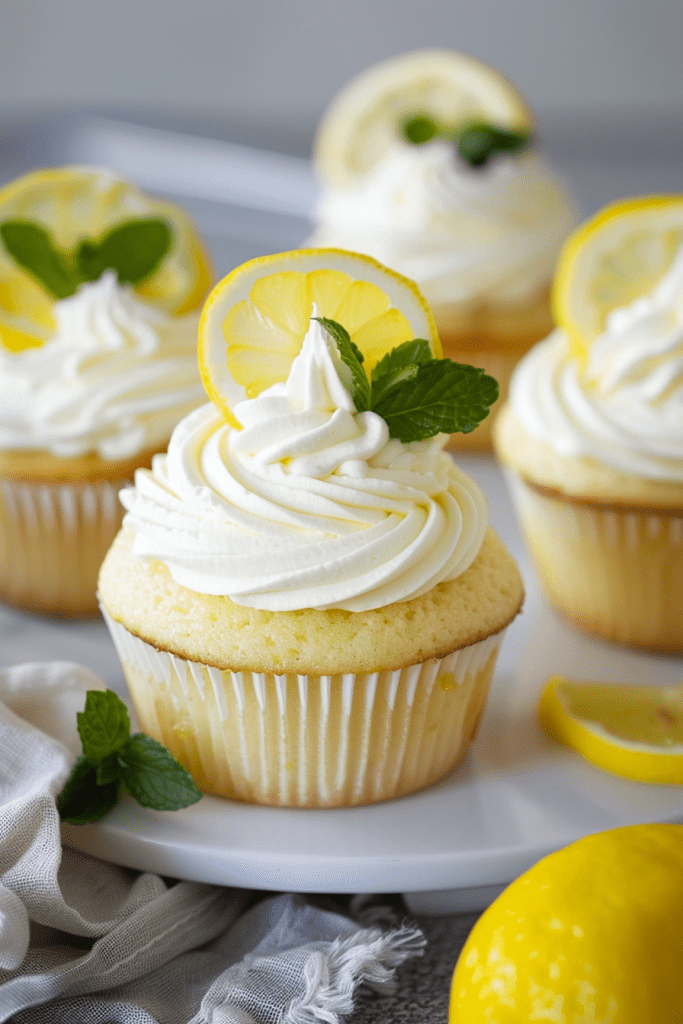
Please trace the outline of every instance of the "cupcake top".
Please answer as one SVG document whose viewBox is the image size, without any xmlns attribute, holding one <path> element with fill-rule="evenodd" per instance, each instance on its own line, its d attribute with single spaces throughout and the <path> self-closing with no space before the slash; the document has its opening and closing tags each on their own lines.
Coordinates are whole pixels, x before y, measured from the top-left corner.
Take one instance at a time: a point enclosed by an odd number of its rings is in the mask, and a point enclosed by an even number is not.
<svg viewBox="0 0 683 1024">
<path fill-rule="evenodd" d="M 477 557 L 487 530 L 489 512 L 481 490 L 443 451 L 450 430 L 474 428 L 497 396 L 496 383 L 480 370 L 443 360 L 428 308 L 412 284 L 357 253 L 304 250 L 253 261 L 221 281 L 207 301 L 200 329 L 200 356 L 207 389 L 216 400 L 188 415 L 174 430 L 167 453 L 154 458 L 151 471 L 138 470 L 133 488 L 122 491 L 126 527 L 135 531 L 134 556 L 163 561 L 175 582 L 200 594 L 227 596 L 237 605 L 277 612 L 311 608 L 365 611 L 411 600 L 464 573 Z M 318 301 L 353 327 L 355 342 L 340 322 L 319 314 Z M 263 382 L 279 364 L 283 375 L 265 387 Z M 416 340 L 406 314 L 429 338 Z M 368 376 L 364 365 L 366 353 L 375 365 Z"/>
<path fill-rule="evenodd" d="M 0 452 L 12 457 L 41 451 L 62 459 L 96 456 L 108 463 L 125 460 L 164 446 L 177 420 L 201 402 L 203 393 L 195 359 L 199 309 L 209 285 L 211 269 L 202 245 L 185 213 L 176 205 L 148 196 L 106 170 L 80 167 L 64 167 L 35 172 L 7 185 L 0 193 Z"/>
<path fill-rule="evenodd" d="M 399 138 L 373 168 L 347 186 L 324 185 L 315 215 L 317 226 L 310 240 L 313 245 L 336 245 L 368 253 L 417 281 L 432 305 L 483 301 L 520 302 L 548 286 L 560 247 L 577 219 L 565 187 L 537 152 L 493 156 L 482 166 L 473 166 L 460 156 L 452 142 L 436 138 L 417 146 Z"/>
<path fill-rule="evenodd" d="M 372 67 L 352 81 L 335 98 L 322 119 L 315 146 L 315 166 L 322 185 L 311 245 L 336 245 L 368 253 L 419 283 L 429 302 L 435 306 L 493 303 L 518 304 L 548 288 L 560 246 L 576 222 L 576 212 L 565 186 L 543 160 L 534 143 L 532 116 L 521 96 L 500 74 L 474 59 L 452 51 L 429 50 L 406 54 Z"/>
<path fill-rule="evenodd" d="M 439 583 L 457 577 L 469 567 L 479 551 L 489 521 L 486 502 L 478 486 L 442 451 L 448 435 L 406 443 L 390 437 L 386 420 L 371 410 L 359 412 L 340 376 L 341 361 L 331 336 L 314 318 L 287 380 L 232 408 L 242 430 L 231 427 L 213 405 L 206 405 L 184 419 L 173 432 L 167 455 L 155 456 L 151 471 L 137 470 L 134 489 L 123 490 L 121 499 L 128 512 L 123 523 L 135 530 L 134 555 L 163 560 L 176 582 L 199 593 L 229 596 L 237 604 L 278 612 L 311 607 L 363 611 L 418 597 Z"/>
<path fill-rule="evenodd" d="M 113 271 L 106 271 L 96 282 L 82 284 L 74 295 L 54 302 L 55 333 L 44 345 L 15 352 L 0 348 L 0 450 L 16 451 L 41 449 L 61 458 L 96 453 L 104 460 L 119 460 L 165 445 L 177 420 L 201 403 L 205 396 L 195 359 L 199 312 L 176 317 L 139 298 L 130 286 L 122 286 Z"/>
<path fill-rule="evenodd" d="M 513 461 L 521 458 L 532 478 L 577 491 L 608 486 L 632 497 L 653 493 L 652 486 L 664 496 L 670 491 L 680 504 L 683 473 L 683 200 L 671 215 L 681 221 L 680 229 L 670 222 L 667 233 L 675 239 L 673 248 L 667 259 L 660 259 L 662 233 L 658 225 L 649 239 L 644 237 L 641 211 L 634 226 L 637 250 L 630 237 L 628 205 L 604 224 L 601 220 L 583 236 L 581 250 L 570 245 L 571 266 L 562 265 L 556 288 L 556 305 L 564 324 L 526 354 L 514 372 L 510 387 L 509 412 L 526 434 L 537 443 L 532 460 L 522 446 L 504 444 Z M 619 269 L 625 252 L 637 261 L 655 259 L 658 270 L 648 275 L 640 268 L 645 287 L 635 285 L 632 272 Z M 584 321 L 569 321 L 573 305 L 584 312 L 592 296 L 610 296 L 602 315 Z M 625 237 L 612 243 L 607 235 L 618 230 Z M 627 285 L 618 279 L 627 272 Z M 590 249 L 603 249 L 597 256 Z M 586 297 L 575 294 L 579 287 Z"/>
</svg>

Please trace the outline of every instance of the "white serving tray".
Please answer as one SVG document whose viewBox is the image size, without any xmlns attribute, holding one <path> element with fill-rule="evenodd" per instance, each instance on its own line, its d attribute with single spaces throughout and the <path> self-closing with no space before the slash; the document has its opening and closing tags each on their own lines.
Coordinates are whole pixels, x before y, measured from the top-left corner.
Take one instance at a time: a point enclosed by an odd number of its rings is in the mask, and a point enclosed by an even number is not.
<svg viewBox="0 0 683 1024">
<path fill-rule="evenodd" d="M 403 892 L 413 912 L 450 912 L 481 909 L 510 881 L 543 855 L 589 832 L 649 820 L 683 821 L 683 788 L 638 784 L 603 773 L 545 737 L 536 723 L 535 706 L 545 678 L 556 671 L 578 678 L 669 685 L 683 678 L 683 659 L 640 654 L 587 638 L 557 617 L 542 600 L 524 551 L 502 477 L 492 458 L 470 457 L 459 460 L 480 482 L 490 499 L 492 522 L 520 564 L 528 587 L 525 609 L 506 635 L 480 734 L 464 764 L 440 784 L 418 795 L 370 807 L 322 811 L 263 808 L 208 797 L 176 814 L 147 811 L 125 798 L 100 824 L 78 828 L 63 825 L 65 843 L 104 859 L 160 874 L 251 888 L 327 892 Z M 307 161 L 168 132 L 146 129 L 101 118 L 80 117 L 23 130 L 15 125 L 10 159 L 0 150 L 0 178 L 6 179 L 40 164 L 81 163 L 106 165 L 131 177 L 145 187 L 176 199 L 189 209 L 210 246 L 219 276 L 251 256 L 296 247 L 306 235 L 316 187 Z M 125 682 L 112 644 L 102 620 L 69 622 L 38 617 L 0 606 L 0 665 L 39 660 L 70 660 L 85 664 L 125 698 Z"/>
</svg>

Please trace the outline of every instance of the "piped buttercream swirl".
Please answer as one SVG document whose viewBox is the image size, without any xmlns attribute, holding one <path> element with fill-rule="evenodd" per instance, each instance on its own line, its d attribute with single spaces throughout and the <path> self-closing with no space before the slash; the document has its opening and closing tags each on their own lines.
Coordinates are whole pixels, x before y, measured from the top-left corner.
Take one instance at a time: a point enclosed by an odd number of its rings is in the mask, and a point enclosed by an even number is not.
<svg viewBox="0 0 683 1024">
<path fill-rule="evenodd" d="M 642 296 L 626 307 L 614 310 L 607 318 L 604 332 L 591 344 L 585 367 L 571 355 L 567 340 L 559 329 L 529 352 L 517 367 L 511 382 L 510 399 L 514 413 L 527 432 L 563 456 L 587 456 L 623 472 L 650 479 L 683 482 L 683 248 L 668 272 L 649 295 Z"/>
<path fill-rule="evenodd" d="M 12 353 L 0 348 L 0 450 L 44 450 L 61 457 L 73 457 L 95 452 L 105 460 L 126 459 L 142 451 L 165 446 L 177 420 L 203 401 L 204 395 L 196 358 L 198 312 L 177 318 L 138 298 L 130 287 L 120 285 L 113 271 L 106 271 L 97 282 L 83 284 L 74 295 L 55 303 L 56 332 L 43 346 Z"/>
<path fill-rule="evenodd" d="M 397 141 L 371 170 L 346 187 L 325 186 L 316 210 L 316 228 L 308 244 L 333 245 L 367 253 L 417 282 L 431 304 L 479 301 L 515 302 L 526 299 L 548 285 L 561 244 L 576 222 L 576 213 L 565 186 L 535 151 L 518 156 L 498 155 L 476 169 L 459 158 L 453 145 L 440 139 L 418 146 Z"/>
<path fill-rule="evenodd" d="M 229 596 L 235 603 L 276 612 L 313 607 L 363 611 L 418 597 L 442 581 L 457 577 L 472 563 L 480 548 L 489 521 L 486 500 L 476 483 L 459 470 L 442 450 L 448 435 L 406 444 L 390 438 L 386 422 L 374 412 L 356 412 L 349 393 L 340 380 L 338 350 L 319 323 L 313 320 L 287 381 L 235 406 L 233 413 L 244 429 L 232 429 L 211 404 L 196 410 L 176 427 L 166 455 L 154 457 L 152 471 L 138 470 L 133 488 L 122 491 L 122 502 L 128 511 L 124 522 L 135 530 L 134 555 L 163 560 L 177 584 L 202 593 Z"/>
</svg>

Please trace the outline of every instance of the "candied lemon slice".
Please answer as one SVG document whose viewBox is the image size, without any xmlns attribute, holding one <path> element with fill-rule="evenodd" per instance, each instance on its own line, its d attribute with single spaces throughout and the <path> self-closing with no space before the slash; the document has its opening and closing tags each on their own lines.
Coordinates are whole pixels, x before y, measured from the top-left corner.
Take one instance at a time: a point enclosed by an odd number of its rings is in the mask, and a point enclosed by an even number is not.
<svg viewBox="0 0 683 1024">
<path fill-rule="evenodd" d="M 58 246 L 67 251 L 73 249 L 81 238 L 96 239 L 118 223 L 135 218 L 161 218 L 171 225 L 173 235 L 172 246 L 156 272 L 134 288 L 141 297 L 172 314 L 181 315 L 199 307 L 211 285 L 213 276 L 209 257 L 188 215 L 175 204 L 146 194 L 109 171 L 92 167 L 68 166 L 36 171 L 13 181 L 0 191 L 0 223 L 11 218 L 35 221 L 48 229 Z M 54 330 L 53 299 L 9 256 L 0 242 L 0 344 L 14 351 L 41 345 Z"/>
<path fill-rule="evenodd" d="M 199 326 L 199 367 L 209 397 L 233 426 L 240 427 L 231 412 L 236 403 L 256 396 L 276 382 L 287 380 L 292 362 L 300 350 L 315 303 L 318 315 L 337 321 L 349 332 L 352 340 L 364 354 L 367 373 L 391 349 L 408 340 L 419 337 L 429 341 L 433 356 L 441 358 L 442 351 L 431 311 L 416 284 L 367 256 L 337 249 L 303 249 L 257 258 L 237 268 L 215 286 L 206 302 Z"/>
<path fill-rule="evenodd" d="M 574 232 L 566 242 L 559 259 L 554 282 L 552 302 L 555 321 L 568 337 L 573 355 L 584 363 L 592 341 L 603 332 L 608 315 L 614 310 L 626 306 L 651 291 L 669 270 L 683 242 L 683 195 L 656 195 L 619 201 L 606 207 Z"/>
<path fill-rule="evenodd" d="M 405 119 L 418 114 L 425 114 L 448 126 L 455 126 L 468 121 L 482 119 L 502 127 L 528 131 L 534 126 L 532 116 L 524 100 L 512 85 L 496 70 L 464 54 L 444 49 L 431 49 L 410 52 L 372 66 L 349 82 L 328 107 L 319 125 L 314 148 L 314 157 L 319 176 L 326 182 L 342 185 L 365 173 L 378 162 L 389 148 L 401 135 L 401 125 Z"/>
<path fill-rule="evenodd" d="M 646 782 L 683 784 L 683 684 L 667 687 L 578 682 L 556 675 L 547 682 L 540 701 L 538 713 L 541 725 L 551 737 L 575 750 L 598 766 L 625 777 Z"/>
</svg>

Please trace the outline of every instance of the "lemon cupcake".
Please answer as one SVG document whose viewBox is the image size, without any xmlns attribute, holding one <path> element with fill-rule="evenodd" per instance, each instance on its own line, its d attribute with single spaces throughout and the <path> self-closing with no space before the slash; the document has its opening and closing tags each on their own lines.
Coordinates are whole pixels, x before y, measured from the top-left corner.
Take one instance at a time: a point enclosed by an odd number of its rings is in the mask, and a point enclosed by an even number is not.
<svg viewBox="0 0 683 1024">
<path fill-rule="evenodd" d="M 512 492 L 530 551 L 550 602 L 580 627 L 601 637 L 639 647 L 668 652 L 683 651 L 683 296 L 683 196 L 633 199 L 614 204 L 586 223 L 568 242 L 559 263 L 555 291 L 555 307 L 559 328 L 522 359 L 513 376 L 509 401 L 500 414 L 495 429 L 496 452 L 508 470 Z"/>
<path fill-rule="evenodd" d="M 107 171 L 76 166 L 38 171 L 14 181 L 0 193 L 0 600 L 37 612 L 62 615 L 97 614 L 96 585 L 99 565 L 122 521 L 118 491 L 138 466 L 150 465 L 153 452 L 165 449 L 175 423 L 204 399 L 196 362 L 196 343 L 199 309 L 212 280 L 208 257 L 187 216 L 176 205 L 145 195 Z"/>
<path fill-rule="evenodd" d="M 174 431 L 167 454 L 155 456 L 151 471 L 138 470 L 134 488 L 121 492 L 128 514 L 100 572 L 99 593 L 142 727 L 171 750 L 205 791 L 250 802 L 287 806 L 328 807 L 369 803 L 407 794 L 436 782 L 463 757 L 478 727 L 504 630 L 520 609 L 523 588 L 514 562 L 488 524 L 487 505 L 478 487 L 442 450 L 449 430 L 482 418 L 497 389 L 482 372 L 443 360 L 430 311 L 414 285 L 368 258 L 347 252 L 304 250 L 246 263 L 217 286 L 206 304 L 200 328 L 200 365 L 213 402 L 187 416 Z"/>
<path fill-rule="evenodd" d="M 577 221 L 574 206 L 563 183 L 544 162 L 535 143 L 532 114 L 517 91 L 499 73 L 469 57 L 445 49 L 411 52 L 372 67 L 350 82 L 332 102 L 320 124 L 313 156 L 322 189 L 310 244 L 340 246 L 369 254 L 416 281 L 432 307 L 446 355 L 453 360 L 482 367 L 499 381 L 501 399 L 506 395 L 510 372 L 520 356 L 552 329 L 549 293 L 555 262 L 562 243 Z M 457 448 L 490 448 L 490 418 L 475 433 L 454 435 L 452 442 Z"/>
</svg>

